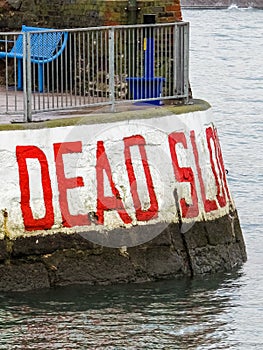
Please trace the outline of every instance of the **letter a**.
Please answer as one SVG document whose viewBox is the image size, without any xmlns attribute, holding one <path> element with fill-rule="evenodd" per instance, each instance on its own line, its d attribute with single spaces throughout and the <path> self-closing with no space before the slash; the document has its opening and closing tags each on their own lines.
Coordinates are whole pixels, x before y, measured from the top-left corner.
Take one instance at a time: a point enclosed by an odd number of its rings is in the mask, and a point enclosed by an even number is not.
<svg viewBox="0 0 263 350">
<path fill-rule="evenodd" d="M 97 188 L 97 214 L 98 220 L 96 221 L 100 224 L 104 224 L 104 211 L 116 210 L 121 218 L 126 225 L 132 222 L 130 217 L 126 211 L 124 207 L 118 190 L 115 185 L 113 181 L 112 176 L 110 165 L 105 151 L 104 145 L 102 141 L 97 141 L 97 162 L 96 166 Z M 113 196 L 104 196 L 104 172 L 105 171 L 109 181 Z"/>
</svg>

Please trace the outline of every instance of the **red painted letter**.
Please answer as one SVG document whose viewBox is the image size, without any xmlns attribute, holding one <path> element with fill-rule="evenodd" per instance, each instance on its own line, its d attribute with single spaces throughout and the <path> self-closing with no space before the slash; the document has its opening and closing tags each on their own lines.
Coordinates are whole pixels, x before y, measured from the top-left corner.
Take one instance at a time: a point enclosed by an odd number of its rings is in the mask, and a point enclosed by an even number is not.
<svg viewBox="0 0 263 350">
<path fill-rule="evenodd" d="M 25 228 L 28 231 L 41 230 L 45 230 L 49 229 L 53 226 L 54 222 L 54 216 L 52 200 L 52 191 L 51 184 L 48 167 L 48 163 L 45 155 L 43 151 L 38 148 L 34 146 L 16 146 L 16 154 L 18 165 L 19 175 L 19 179 L 21 194 L 21 209 L 23 217 Z M 30 206 L 30 198 L 29 177 L 26 160 L 29 158 L 37 159 L 40 165 L 41 169 L 41 177 L 45 210 L 45 217 L 36 219 L 33 216 L 32 210 Z"/>
<path fill-rule="evenodd" d="M 133 200 L 136 213 L 137 220 L 142 221 L 147 221 L 158 216 L 158 204 L 156 196 L 150 171 L 146 153 L 145 148 L 145 139 L 139 135 L 124 138 L 125 150 L 124 150 L 126 166 L 130 184 L 131 192 Z M 150 202 L 150 207 L 146 210 L 142 210 L 140 201 L 137 189 L 137 183 L 132 163 L 131 156 L 130 147 L 138 145 L 140 153 L 145 175 L 147 186 Z"/>
<path fill-rule="evenodd" d="M 199 161 L 199 157 L 197 148 L 196 144 L 195 133 L 193 130 L 190 133 L 191 141 L 195 159 L 196 166 L 198 174 L 199 184 L 200 182 L 201 194 L 204 205 L 204 208 L 206 212 L 209 212 L 217 209 L 217 205 L 215 200 L 210 200 L 206 198 L 205 187 L 203 179 Z"/>
<path fill-rule="evenodd" d="M 73 215 L 72 216 L 69 210 L 67 196 L 67 190 L 72 189 L 78 187 L 83 187 L 84 185 L 82 177 L 66 178 L 64 168 L 63 158 L 63 154 L 74 153 L 82 153 L 82 145 L 80 141 L 77 142 L 71 142 L 57 143 L 53 145 L 54 149 L 57 179 L 58 180 L 59 200 L 60 206 L 63 223 L 63 226 L 68 227 L 81 226 L 90 225 L 90 221 L 87 215 L 83 214 Z"/>
<path fill-rule="evenodd" d="M 118 190 L 115 185 L 113 181 L 112 176 L 110 165 L 105 151 L 104 145 L 102 141 L 97 141 L 97 162 L 96 166 L 97 188 L 97 215 L 99 224 L 104 224 L 104 211 L 116 210 L 121 218 L 126 225 L 132 222 L 131 218 L 126 211 L 124 207 Z M 109 181 L 113 196 L 109 197 L 104 195 L 104 170 L 106 173 Z"/>
<path fill-rule="evenodd" d="M 225 170 L 220 146 L 218 138 L 215 130 L 211 127 L 210 127 L 206 129 L 206 133 L 207 143 L 210 155 L 210 160 L 212 169 L 215 179 L 217 190 L 217 196 L 218 202 L 221 207 L 224 207 L 226 204 L 226 195 L 225 191 L 230 199 L 229 192 L 226 180 Z M 219 173 L 219 175 L 217 172 L 215 168 L 215 166 L 213 158 L 213 153 L 211 145 L 211 141 L 213 142 L 215 150 L 215 156 Z"/>
<path fill-rule="evenodd" d="M 188 204 L 184 198 L 180 198 L 180 204 L 182 212 L 182 217 L 191 218 L 195 217 L 199 214 L 198 201 L 195 184 L 193 171 L 190 167 L 186 167 L 182 168 L 179 165 L 177 156 L 176 151 L 176 147 L 177 143 L 181 143 L 186 150 L 187 144 L 185 136 L 183 132 L 175 132 L 169 135 L 169 143 L 172 160 L 175 176 L 177 181 L 182 182 L 190 182 L 191 192 L 192 204 Z"/>
</svg>

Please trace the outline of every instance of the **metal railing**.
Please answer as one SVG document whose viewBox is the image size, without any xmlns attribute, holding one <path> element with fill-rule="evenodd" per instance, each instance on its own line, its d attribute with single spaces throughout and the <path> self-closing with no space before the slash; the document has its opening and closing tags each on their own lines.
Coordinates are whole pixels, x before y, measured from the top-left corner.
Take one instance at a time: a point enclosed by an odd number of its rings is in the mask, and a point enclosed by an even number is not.
<svg viewBox="0 0 263 350">
<path fill-rule="evenodd" d="M 77 109 L 92 106 L 111 105 L 113 112 L 116 104 L 139 101 L 159 105 L 168 99 L 181 99 L 187 101 L 189 92 L 188 80 L 189 76 L 189 24 L 185 22 L 178 22 L 170 24 L 120 26 L 58 30 L 67 33 L 68 38 L 66 46 L 62 53 L 54 60 L 44 65 L 44 69 L 40 71 L 35 57 L 33 62 L 31 53 L 32 49 L 30 39 L 33 32 L 21 33 L 0 33 L 0 52 L 7 52 L 11 50 L 19 35 L 23 35 L 23 91 L 18 90 L 18 79 L 17 70 L 19 57 L 14 54 L 14 58 L 5 57 L 0 60 L 0 115 L 21 115 L 24 122 L 31 121 L 34 114 L 47 111 Z M 38 90 L 39 74 L 43 74 L 41 81 L 44 87 L 43 91 Z"/>
</svg>

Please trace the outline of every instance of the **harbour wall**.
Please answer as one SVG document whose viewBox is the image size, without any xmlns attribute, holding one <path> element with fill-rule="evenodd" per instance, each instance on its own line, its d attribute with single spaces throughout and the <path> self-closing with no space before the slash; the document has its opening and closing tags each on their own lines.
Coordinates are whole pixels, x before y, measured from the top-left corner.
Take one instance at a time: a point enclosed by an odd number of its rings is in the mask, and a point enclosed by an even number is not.
<svg viewBox="0 0 263 350">
<path fill-rule="evenodd" d="M 158 0 L 153 1 L 145 0 L 137 1 L 136 7 L 131 6 L 132 1 L 122 0 L 74 0 L 68 1 L 54 0 L 50 1 L 46 0 L 0 0 L 0 30 L 6 29 L 11 30 L 20 30 L 22 25 L 34 26 L 52 28 L 67 28 L 100 26 L 107 25 L 126 24 L 143 23 L 145 14 L 156 14 L 156 23 L 164 23 L 177 21 L 182 19 L 181 14 L 180 0 L 168 0 L 164 1 Z"/>
<path fill-rule="evenodd" d="M 1 125 L 0 136 L 0 290 L 22 290 L 78 283 L 99 284 L 138 282 L 223 271 L 239 266 L 246 260 L 245 246 L 235 206 L 229 188 L 216 128 L 213 124 L 210 107 L 205 101 L 195 101 L 192 105 L 159 107 L 113 113 L 109 112 L 82 117 L 19 125 Z"/>
<path fill-rule="evenodd" d="M 261 0 L 215 0 L 217 1 L 211 0 L 181 0 L 181 7 L 184 8 L 190 8 L 211 9 L 220 9 L 229 8 L 232 4 L 232 6 L 235 5 L 241 8 L 247 8 L 249 7 L 262 9 L 263 7 L 263 1 Z"/>
</svg>

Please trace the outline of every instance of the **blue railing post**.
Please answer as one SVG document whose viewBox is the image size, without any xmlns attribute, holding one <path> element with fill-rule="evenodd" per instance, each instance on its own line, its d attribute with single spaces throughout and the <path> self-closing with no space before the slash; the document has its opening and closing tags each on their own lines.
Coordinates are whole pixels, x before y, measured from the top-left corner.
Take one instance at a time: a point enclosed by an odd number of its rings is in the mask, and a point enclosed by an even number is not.
<svg viewBox="0 0 263 350">
<path fill-rule="evenodd" d="M 24 101 L 24 105 L 26 120 L 28 122 L 32 122 L 32 93 L 31 88 L 32 90 L 31 81 L 31 37 L 29 32 L 23 34 L 23 73 Z"/>
<path fill-rule="evenodd" d="M 44 91 L 44 67 L 43 63 L 38 63 L 38 91 L 41 93 L 45 92 Z"/>
<path fill-rule="evenodd" d="M 154 54 L 155 56 L 154 47 L 154 39 L 150 33 L 149 36 L 149 37 L 144 38 L 144 72 L 145 78 L 149 79 L 154 77 Z M 146 31 L 149 33 L 153 32 L 151 31 L 153 30 Z M 151 29 L 153 28 L 148 28 Z"/>
</svg>

